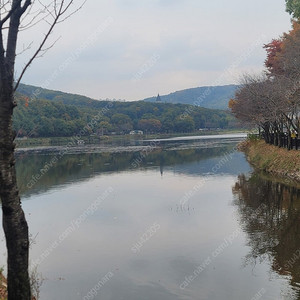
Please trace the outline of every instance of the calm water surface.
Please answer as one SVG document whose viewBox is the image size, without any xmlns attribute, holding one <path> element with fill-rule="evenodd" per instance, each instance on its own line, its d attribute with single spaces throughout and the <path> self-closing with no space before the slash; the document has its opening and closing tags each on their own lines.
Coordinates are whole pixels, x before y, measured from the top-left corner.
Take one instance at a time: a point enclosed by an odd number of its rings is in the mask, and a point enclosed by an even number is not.
<svg viewBox="0 0 300 300">
<path fill-rule="evenodd" d="M 115 152 L 105 153 L 100 152 L 67 154 L 60 158 L 33 184 L 28 184 L 56 155 L 19 153 L 17 168 L 20 188 L 31 233 L 35 240 L 31 252 L 31 263 L 37 265 L 45 280 L 41 292 L 41 299 L 161 300 L 168 299 L 238 300 L 245 299 L 300 299 L 298 287 L 300 280 L 300 238 L 300 191 L 286 183 L 275 182 L 252 172 L 242 153 L 233 150 L 237 142 L 235 138 L 201 140 L 172 141 L 138 151 Z M 6 259 L 2 233 L 1 252 L 2 266 Z"/>
</svg>

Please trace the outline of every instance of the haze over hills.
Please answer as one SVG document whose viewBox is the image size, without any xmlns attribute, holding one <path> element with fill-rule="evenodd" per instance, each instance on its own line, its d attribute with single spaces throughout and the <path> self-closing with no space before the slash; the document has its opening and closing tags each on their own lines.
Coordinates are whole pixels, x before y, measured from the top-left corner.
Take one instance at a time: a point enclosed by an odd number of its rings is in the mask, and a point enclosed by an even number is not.
<svg viewBox="0 0 300 300">
<path fill-rule="evenodd" d="M 239 85 L 227 85 L 226 86 L 200 87 L 182 90 L 166 95 L 160 96 L 163 103 L 184 104 L 195 105 L 206 108 L 226 110 L 228 107 L 228 101 L 233 97 Z M 18 92 L 30 98 L 35 98 L 53 101 L 59 101 L 65 104 L 70 105 L 68 104 L 84 107 L 95 107 L 99 101 L 85 96 L 67 93 L 59 91 L 50 90 L 25 84 L 19 84 Z M 141 101 L 151 102 L 155 102 L 157 97 L 157 96 L 147 98 Z"/>
<path fill-rule="evenodd" d="M 216 109 L 220 109 L 224 110 L 228 109 L 228 101 L 233 98 L 236 91 L 239 86 L 237 85 L 227 85 L 225 86 L 201 87 L 187 89 L 174 92 L 167 95 L 160 96 L 162 102 L 171 103 L 179 103 L 186 104 L 195 105 L 206 108 Z M 147 98 L 143 100 L 152 102 L 156 101 L 157 96 L 153 97 Z"/>
</svg>

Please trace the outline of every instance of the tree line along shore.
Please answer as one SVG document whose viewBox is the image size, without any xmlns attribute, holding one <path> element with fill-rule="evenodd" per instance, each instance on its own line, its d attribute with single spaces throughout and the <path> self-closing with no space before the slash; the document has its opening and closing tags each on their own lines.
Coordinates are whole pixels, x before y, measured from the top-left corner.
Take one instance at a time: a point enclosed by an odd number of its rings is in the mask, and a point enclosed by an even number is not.
<svg viewBox="0 0 300 300">
<path fill-rule="evenodd" d="M 239 124 L 230 111 L 215 110 L 184 104 L 154 103 L 141 101 L 133 102 L 103 101 L 95 101 L 78 105 L 65 104 L 59 101 L 53 101 L 42 99 L 36 99 L 32 100 L 24 95 L 17 95 L 17 106 L 14 113 L 13 125 L 18 137 L 68 137 L 76 135 L 80 133 L 81 136 L 102 135 L 120 135 L 127 134 L 134 130 L 141 131 L 148 134 L 153 133 L 190 133 L 202 129 L 229 129 L 238 128 Z"/>
<path fill-rule="evenodd" d="M 265 69 L 261 74 L 255 75 L 248 74 L 243 76 L 240 86 L 236 92 L 235 97 L 229 101 L 229 106 L 235 117 L 248 126 L 259 128 L 263 140 L 250 138 L 239 146 L 246 154 L 250 162 L 254 167 L 272 174 L 298 181 L 300 180 L 300 151 L 298 151 L 300 144 L 300 57 L 300 1 L 286 0 L 286 10 L 291 14 L 292 29 L 288 32 L 283 34 L 279 37 L 274 39 L 269 43 L 263 46 L 266 51 Z"/>
<path fill-rule="evenodd" d="M 284 146 L 282 137 L 287 137 L 288 148 L 291 149 L 291 139 L 296 137 L 300 131 L 300 56 L 297 54 L 300 53 L 300 24 L 298 20 L 294 20 L 291 32 L 283 34 L 280 38 L 274 39 L 268 44 L 264 45 L 267 55 L 265 62 L 265 71 L 260 75 L 246 75 L 242 78 L 240 87 L 235 94 L 235 98 L 230 100 L 229 105 L 236 118 L 247 124 L 258 127 L 264 134 L 264 138 L 267 143 L 271 143 L 280 147 Z"/>
</svg>

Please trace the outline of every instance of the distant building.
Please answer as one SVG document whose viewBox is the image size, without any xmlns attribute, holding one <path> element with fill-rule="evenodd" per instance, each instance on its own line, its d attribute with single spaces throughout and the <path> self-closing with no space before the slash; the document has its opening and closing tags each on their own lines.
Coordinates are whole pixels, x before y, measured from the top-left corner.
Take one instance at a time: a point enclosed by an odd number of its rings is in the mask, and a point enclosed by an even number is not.
<svg viewBox="0 0 300 300">
<path fill-rule="evenodd" d="M 162 102 L 162 101 L 159 94 L 158 95 L 156 99 L 156 102 Z"/>
<path fill-rule="evenodd" d="M 77 144 L 80 145 L 84 145 L 85 144 L 84 140 L 77 140 Z"/>
<path fill-rule="evenodd" d="M 133 130 L 132 132 L 131 130 L 129 134 L 132 135 L 143 135 L 143 131 L 139 130 Z"/>
</svg>

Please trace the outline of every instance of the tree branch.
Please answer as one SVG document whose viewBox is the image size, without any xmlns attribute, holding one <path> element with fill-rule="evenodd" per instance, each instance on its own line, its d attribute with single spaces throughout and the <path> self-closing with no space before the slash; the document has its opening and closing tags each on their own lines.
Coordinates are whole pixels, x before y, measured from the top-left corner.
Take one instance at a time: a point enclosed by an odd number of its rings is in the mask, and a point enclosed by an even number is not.
<svg viewBox="0 0 300 300">
<path fill-rule="evenodd" d="M 38 57 L 39 53 L 43 51 L 43 47 L 44 47 L 49 37 L 53 31 L 54 27 L 58 24 L 62 22 L 83 7 L 87 0 L 84 0 L 82 4 L 74 11 L 61 20 L 62 16 L 67 12 L 70 7 L 74 2 L 74 0 L 71 0 L 67 2 L 63 0 L 59 3 L 55 0 L 54 1 L 53 13 L 52 10 L 50 15 L 54 17 L 53 21 L 48 25 L 50 26 L 47 32 L 41 42 L 39 46 L 32 56 L 26 64 L 21 73 L 15 84 L 14 91 L 17 89 L 25 73 L 34 60 Z M 49 7 L 50 6 L 44 5 L 42 4 L 40 0 L 39 1 L 39 3 L 44 6 L 44 7 L 50 14 Z M 47 49 L 51 48 L 53 45 L 47 48 Z"/>
<path fill-rule="evenodd" d="M 14 2 L 13 0 L 13 5 L 11 9 L 7 14 L 0 22 L 0 29 L 1 29 L 4 23 L 9 20 L 13 13 L 19 8 L 21 4 L 21 0 L 15 0 Z"/>
<path fill-rule="evenodd" d="M 22 8 L 21 6 L 20 15 L 20 16 L 23 15 L 23 14 L 32 3 L 31 0 L 26 0 L 23 6 Z"/>
</svg>

